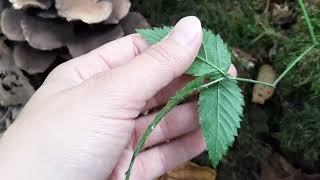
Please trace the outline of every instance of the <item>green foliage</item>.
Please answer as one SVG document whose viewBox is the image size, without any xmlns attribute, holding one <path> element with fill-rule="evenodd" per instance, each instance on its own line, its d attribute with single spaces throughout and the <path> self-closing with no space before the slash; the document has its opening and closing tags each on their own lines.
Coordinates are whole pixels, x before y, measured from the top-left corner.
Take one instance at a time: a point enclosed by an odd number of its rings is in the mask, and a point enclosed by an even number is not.
<svg viewBox="0 0 320 180">
<path fill-rule="evenodd" d="M 197 90 L 199 90 L 202 86 L 203 80 L 204 82 L 205 77 L 197 77 L 196 79 L 190 82 L 186 85 L 179 91 L 178 91 L 174 97 L 172 97 L 156 116 L 153 122 L 151 122 L 136 146 L 128 169 L 126 173 L 126 180 L 129 180 L 131 172 L 135 159 L 139 153 L 140 153 L 144 146 L 147 139 L 156 126 L 158 125 L 165 115 L 171 111 L 172 109 Z"/>
<path fill-rule="evenodd" d="M 211 31 L 205 30 L 203 32 L 203 42 L 198 55 L 195 61 L 186 73 L 196 76 L 201 76 L 209 74 L 214 74 L 216 75 L 222 73 L 222 74 L 226 74 L 231 64 L 231 56 L 226 45 L 218 34 L 216 37 Z"/>
<path fill-rule="evenodd" d="M 306 103 L 303 110 L 293 109 L 289 109 L 280 122 L 280 129 L 278 133 L 275 133 L 275 137 L 280 141 L 281 148 L 288 152 L 291 152 L 304 155 L 301 157 L 306 160 L 315 164 L 319 162 L 320 158 L 320 124 L 319 118 L 320 116 L 320 107 L 313 104 Z"/>
<path fill-rule="evenodd" d="M 251 8 L 258 0 L 253 1 L 239 0 L 213 1 L 201 0 L 197 1 L 193 0 L 187 0 L 182 3 L 178 0 L 174 1 L 160 0 L 153 4 L 158 4 L 152 9 L 151 18 L 151 22 L 157 14 L 168 19 L 165 24 L 172 24 L 182 17 L 188 15 L 196 15 L 202 19 L 204 25 L 222 33 L 223 37 L 233 46 L 235 45 L 253 50 L 261 50 L 259 45 L 264 46 L 262 50 L 266 52 L 264 58 L 275 59 L 273 55 L 283 51 L 284 56 L 279 64 L 287 67 L 281 67 L 277 66 L 277 69 L 285 69 L 273 83 L 268 83 L 242 78 L 234 78 L 227 75 L 223 64 L 219 64 L 219 56 L 226 61 L 225 67 L 229 67 L 229 62 L 230 56 L 225 45 L 219 36 L 215 36 L 209 31 L 204 31 L 204 42 L 194 63 L 188 71 L 190 74 L 204 78 L 204 84 L 195 89 L 200 91 L 200 102 L 199 106 L 200 122 L 202 128 L 202 132 L 206 140 L 209 151 L 209 156 L 214 166 L 216 166 L 226 152 L 228 147 L 234 140 L 242 111 L 243 99 L 241 95 L 240 90 L 232 80 L 254 83 L 259 83 L 267 86 L 276 87 L 279 81 L 283 79 L 293 67 L 306 57 L 314 56 L 319 50 L 316 36 L 311 24 L 316 20 L 310 19 L 305 8 L 302 0 L 298 0 L 300 6 L 303 11 L 304 19 L 307 23 L 308 31 L 305 25 L 301 28 L 306 31 L 300 32 L 302 36 L 296 39 L 295 36 L 283 35 L 288 33 L 285 30 L 275 26 L 270 18 L 264 18 L 265 14 L 256 15 L 256 11 L 261 10 L 261 7 L 255 8 Z M 144 31 L 148 33 L 140 33 L 150 42 L 155 43 L 162 38 L 169 32 L 170 28 L 166 27 L 163 31 L 159 28 Z M 172 107 L 165 106 L 160 112 L 156 119 L 151 125 L 160 121 Z M 234 85 L 237 90 L 231 91 L 233 95 L 241 98 L 237 100 L 233 100 L 229 104 L 227 102 L 231 96 L 226 94 L 227 90 L 232 90 Z M 127 180 L 135 157 L 145 143 L 139 144 L 132 159 L 127 175 Z M 143 140 L 147 138 L 155 126 L 149 126 L 142 138 Z M 176 11 L 181 11 L 178 18 L 172 18 L 171 13 L 177 14 Z M 318 85 L 311 80 L 304 84 L 311 84 L 311 87 Z M 230 87 L 222 87 L 225 82 L 232 84 Z M 291 76 L 296 83 L 298 80 L 297 76 Z M 196 13 L 190 13 L 191 5 Z M 225 110 L 224 106 L 229 106 L 232 110 Z M 292 47 L 294 51 L 288 51 L 287 47 Z M 312 41 L 306 39 L 310 34 Z M 224 128 L 229 124 L 228 131 Z M 231 104 L 234 101 L 240 104 Z M 149 2 L 143 5 L 151 5 Z M 136 4 L 142 3 L 138 0 Z M 154 14 L 153 10 L 159 12 Z M 219 55 L 220 51 L 224 56 Z M 240 152 L 239 148 L 235 153 Z M 208 15 L 208 17 L 203 17 L 203 15 Z M 299 47 L 299 42 L 303 45 Z M 210 107 L 214 108 L 210 112 Z M 152 33 L 154 30 L 159 32 Z M 308 74 L 312 68 L 309 68 Z M 226 118 L 222 116 L 231 116 Z M 164 5 L 169 8 L 164 8 Z M 211 12 L 207 14 L 208 10 Z M 290 53 L 294 54 L 292 57 Z"/>
<path fill-rule="evenodd" d="M 209 156 L 215 168 L 226 153 L 229 146 L 234 142 L 234 137 L 238 135 L 237 130 L 240 126 L 240 117 L 242 114 L 243 97 L 241 93 L 241 89 L 237 85 L 235 81 L 228 80 L 219 82 L 215 85 L 205 89 L 201 91 L 200 95 L 199 104 L 199 113 L 201 129 L 206 141 L 208 152 L 209 150 Z"/>
<path fill-rule="evenodd" d="M 287 64 L 290 63 L 290 60 L 296 58 L 301 54 L 303 50 L 308 48 L 310 46 L 311 42 L 308 29 L 306 27 L 305 17 L 299 16 L 297 21 L 290 30 L 290 32 L 285 31 L 281 34 L 285 34 L 286 38 L 291 40 L 288 42 L 277 42 L 279 43 L 273 55 L 272 59 L 278 69 L 284 69 Z M 286 87 L 288 85 L 291 87 L 293 83 L 293 85 L 297 87 L 303 88 L 311 94 L 320 92 L 320 47 L 316 48 L 306 56 L 306 58 L 298 64 L 293 73 L 291 73 L 284 79 L 283 83 Z M 319 6 L 315 4 L 309 3 L 305 6 L 310 14 L 310 20 L 314 27 L 315 34 L 319 37 L 320 29 L 320 21 L 318 17 L 320 16 L 320 11 Z M 293 88 L 287 88 L 289 91 Z"/>
<path fill-rule="evenodd" d="M 203 40 L 202 45 L 196 59 L 187 72 L 189 74 L 196 76 L 203 76 L 209 74 L 214 74 L 227 73 L 231 63 L 231 56 L 226 45 L 218 34 L 216 37 L 210 30 L 205 30 L 204 28 L 203 35 Z M 165 37 L 170 31 L 173 27 L 162 27 L 164 28 L 142 29 L 136 30 L 145 40 L 151 44 L 155 44 Z"/>
<path fill-rule="evenodd" d="M 143 29 L 138 29 L 136 30 L 148 43 L 153 44 L 154 44 L 158 42 L 164 38 L 164 37 L 168 35 L 172 28 L 173 27 L 170 27 L 166 26 L 161 28 Z"/>
<path fill-rule="evenodd" d="M 149 1 L 141 0 L 134 0 L 134 8 L 145 15 L 153 26 L 174 25 L 180 18 L 187 16 L 194 15 L 200 18 L 205 28 L 213 30 L 214 32 L 218 32 L 229 45 L 234 46 L 234 45 L 243 47 L 248 45 L 251 40 L 264 31 L 255 21 L 255 11 L 262 12 L 265 4 L 263 0 L 254 0 L 250 1 L 246 0 L 216 0 L 212 1 L 204 0 L 148 0 Z"/>
<path fill-rule="evenodd" d="M 204 29 L 204 37 L 200 51 L 198 55 L 188 72 L 198 77 L 193 81 L 188 84 L 173 97 L 171 99 L 167 104 L 157 115 L 152 123 L 148 127 L 136 147 L 128 170 L 126 174 L 126 179 L 129 180 L 131 171 L 135 159 L 142 149 L 148 137 L 156 126 L 166 114 L 172 110 L 177 105 L 196 90 L 200 91 L 199 111 L 200 119 L 201 129 L 206 141 L 210 156 L 213 165 L 216 166 L 226 153 L 229 147 L 233 143 L 234 138 L 237 134 L 237 130 L 240 126 L 240 117 L 242 114 L 242 107 L 244 104 L 243 96 L 241 95 L 241 91 L 234 80 L 230 79 L 226 74 L 231 64 L 231 57 L 226 46 L 220 37 L 221 36 L 216 36 L 210 31 Z M 170 30 L 169 26 L 162 28 L 156 28 L 152 29 L 138 30 L 139 34 L 150 43 L 153 44 L 164 38 Z M 206 85 L 201 83 L 209 81 Z"/>
<path fill-rule="evenodd" d="M 239 135 L 236 142 L 232 148 L 228 153 L 228 154 L 221 162 L 218 169 L 218 175 L 217 179 L 222 180 L 257 180 L 257 175 L 256 173 L 260 171 L 260 166 L 262 162 L 266 161 L 268 157 L 272 154 L 272 148 L 263 141 L 258 138 L 249 122 L 248 117 L 245 116 L 242 121 L 241 125 L 241 129 L 239 131 Z"/>
</svg>

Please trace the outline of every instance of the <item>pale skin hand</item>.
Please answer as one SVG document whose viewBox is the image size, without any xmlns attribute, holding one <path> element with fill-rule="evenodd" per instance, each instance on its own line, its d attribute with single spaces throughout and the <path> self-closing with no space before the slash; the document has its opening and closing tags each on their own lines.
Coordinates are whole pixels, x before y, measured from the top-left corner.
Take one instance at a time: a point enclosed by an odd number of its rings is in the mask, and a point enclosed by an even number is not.
<svg viewBox="0 0 320 180">
<path fill-rule="evenodd" d="M 61 65 L 50 74 L 44 83 L 27 104 L 16 121 L 7 131 L 0 141 L 0 170 L 1 178 L 8 180 L 30 179 L 35 180 L 87 180 L 124 179 L 134 147 L 148 125 L 153 119 L 155 115 L 138 116 L 142 112 L 164 104 L 175 92 L 186 84 L 190 79 L 185 76 L 181 76 L 193 62 L 201 45 L 202 37 L 201 25 L 198 19 L 194 17 L 188 17 L 181 20 L 167 38 L 154 46 L 150 46 L 137 34 L 131 35 L 107 44 L 85 55 L 69 61 Z M 198 155 L 206 148 L 200 132 L 197 117 L 196 103 L 192 102 L 177 106 L 160 124 L 154 131 L 148 141 L 146 146 L 151 147 L 140 154 L 135 162 L 131 178 L 132 180 L 153 179 L 182 163 Z M 236 75 L 234 67 L 230 69 L 230 74 Z"/>
</svg>

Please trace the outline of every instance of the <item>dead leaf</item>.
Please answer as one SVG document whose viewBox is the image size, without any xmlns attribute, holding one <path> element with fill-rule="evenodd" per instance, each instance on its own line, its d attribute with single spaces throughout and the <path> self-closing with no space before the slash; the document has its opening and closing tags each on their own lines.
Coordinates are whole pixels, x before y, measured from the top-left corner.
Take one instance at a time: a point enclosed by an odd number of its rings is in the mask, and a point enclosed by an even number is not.
<svg viewBox="0 0 320 180">
<path fill-rule="evenodd" d="M 255 103 L 264 104 L 266 100 L 270 99 L 272 96 L 274 92 L 274 88 L 270 87 L 260 84 L 255 84 L 253 91 L 252 102 Z M 260 67 L 257 80 L 260 81 L 269 83 L 273 83 L 277 77 L 276 72 L 271 65 L 269 65 L 265 64 Z"/>
<path fill-rule="evenodd" d="M 216 178 L 216 171 L 208 167 L 202 167 L 196 164 L 191 162 L 188 162 L 183 165 L 182 165 L 162 176 L 157 180 L 215 180 Z"/>
<path fill-rule="evenodd" d="M 274 22 L 277 24 L 282 25 L 291 24 L 296 21 L 297 14 L 295 13 L 293 9 L 291 9 L 287 3 L 282 4 L 278 4 L 274 3 L 273 6 L 271 14 L 272 17 Z"/>
<path fill-rule="evenodd" d="M 235 48 L 237 47 L 233 48 L 232 47 L 232 52 L 235 58 L 241 63 L 243 67 L 245 67 L 246 70 L 250 70 L 255 67 L 255 63 L 259 62 L 258 61 L 257 59 L 250 54 L 244 51 L 239 48 Z"/>
</svg>

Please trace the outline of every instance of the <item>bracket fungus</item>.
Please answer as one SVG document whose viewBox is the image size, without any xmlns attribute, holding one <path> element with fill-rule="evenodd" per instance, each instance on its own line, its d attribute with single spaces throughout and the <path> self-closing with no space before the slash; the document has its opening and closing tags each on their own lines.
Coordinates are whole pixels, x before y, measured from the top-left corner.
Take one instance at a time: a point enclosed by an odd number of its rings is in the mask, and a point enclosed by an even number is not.
<svg viewBox="0 0 320 180">
<path fill-rule="evenodd" d="M 58 22 L 54 22 L 49 20 L 38 17 L 29 16 L 25 16 L 21 21 L 21 25 L 25 38 L 31 47 L 41 50 L 51 50 L 59 48 L 65 46 L 67 40 L 71 39 L 73 35 L 73 31 L 72 26 L 71 24 L 62 23 Z"/>
<path fill-rule="evenodd" d="M 43 9 L 47 9 L 52 5 L 53 1 L 51 0 L 9 0 L 12 4 L 15 9 L 20 9 L 24 8 L 33 7 Z"/>
<path fill-rule="evenodd" d="M 19 104 L 24 104 L 27 100 L 34 92 L 34 88 L 30 85 L 29 78 L 33 85 L 40 84 L 45 77 L 48 69 L 60 63 L 72 58 L 85 54 L 98 47 L 123 36 L 134 32 L 136 28 L 143 28 L 150 27 L 145 18 L 140 14 L 136 12 L 128 14 L 131 6 L 130 0 L 0 0 L 0 10 L 1 16 L 0 21 L 1 33 L 4 35 L 0 37 L 0 106 L 9 106 Z"/>
<path fill-rule="evenodd" d="M 43 51 L 35 49 L 29 46 L 25 43 L 20 43 L 15 45 L 13 53 L 14 62 L 20 69 L 24 70 L 30 74 L 41 73 L 45 71 L 55 60 L 57 56 L 57 54 L 53 52 L 49 51 Z"/>
<path fill-rule="evenodd" d="M 55 0 L 56 4 L 55 5 L 59 15 L 66 18 L 69 21 L 76 20 L 80 20 L 88 24 L 97 23 L 101 22 L 105 20 L 111 15 L 112 11 L 112 2 L 107 1 L 89 0 Z"/>
<path fill-rule="evenodd" d="M 1 13 L 1 18 L 0 23 L 1 29 L 3 33 L 8 39 L 16 41 L 24 41 L 25 39 L 23 35 L 22 30 L 20 23 L 21 23 L 21 19 L 25 16 L 24 11 L 15 10 L 11 8 L 5 8 Z"/>
<path fill-rule="evenodd" d="M 123 31 L 120 25 L 117 25 L 116 27 L 108 31 L 104 32 L 96 33 L 92 34 L 87 37 L 77 37 L 73 40 L 66 44 L 72 57 L 77 57 L 89 52 L 94 49 L 106 43 L 121 37 L 124 35 Z"/>
<path fill-rule="evenodd" d="M 0 40 L 0 56 L 3 55 L 10 55 L 12 52 L 12 50 L 6 45 L 5 40 L 7 40 L 3 37 L 1 37 Z"/>
<path fill-rule="evenodd" d="M 110 16 L 104 23 L 107 24 L 116 24 L 127 15 L 130 9 L 131 5 L 131 4 L 130 0 L 110 0 L 108 1 L 112 1 L 113 7 L 112 12 Z"/>
</svg>

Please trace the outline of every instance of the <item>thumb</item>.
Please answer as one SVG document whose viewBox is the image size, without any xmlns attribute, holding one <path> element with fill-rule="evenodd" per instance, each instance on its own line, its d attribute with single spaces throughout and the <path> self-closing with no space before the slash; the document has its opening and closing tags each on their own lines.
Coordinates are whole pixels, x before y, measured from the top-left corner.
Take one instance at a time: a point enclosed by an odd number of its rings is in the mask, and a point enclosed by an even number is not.
<svg viewBox="0 0 320 180">
<path fill-rule="evenodd" d="M 171 81 L 184 73 L 192 63 L 196 57 L 200 48 L 202 41 L 202 30 L 201 23 L 197 17 L 191 16 L 182 19 L 178 22 L 168 36 L 158 43 L 150 47 L 137 56 L 126 65 L 116 69 L 114 69 L 113 75 L 117 73 L 117 78 L 120 82 L 119 85 L 123 87 L 130 95 L 145 101 L 149 99 L 157 93 L 161 89 L 170 83 Z"/>
</svg>

